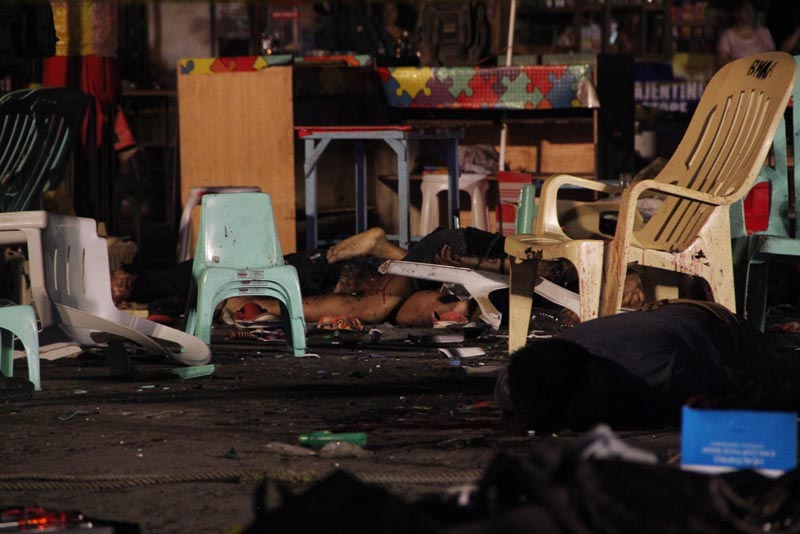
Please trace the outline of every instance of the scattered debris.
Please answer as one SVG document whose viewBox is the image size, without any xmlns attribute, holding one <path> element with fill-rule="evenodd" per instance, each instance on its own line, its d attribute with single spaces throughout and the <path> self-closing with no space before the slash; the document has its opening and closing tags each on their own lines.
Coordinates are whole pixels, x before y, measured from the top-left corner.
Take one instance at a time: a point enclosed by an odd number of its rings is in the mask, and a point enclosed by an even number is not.
<svg viewBox="0 0 800 534">
<path fill-rule="evenodd" d="M 305 447 L 279 442 L 272 442 L 265 445 L 269 450 L 278 454 L 290 456 L 316 456 L 315 452 Z"/>
<path fill-rule="evenodd" d="M 182 379 L 189 379 L 212 375 L 216 371 L 217 365 L 215 364 L 208 364 L 206 365 L 188 367 L 178 367 L 171 369 L 171 373 L 178 376 Z"/>
<path fill-rule="evenodd" d="M 438 348 L 439 352 L 445 355 L 449 359 L 465 359 L 478 357 L 486 355 L 485 351 L 478 347 L 465 347 L 461 348 Z"/>
<path fill-rule="evenodd" d="M 358 318 L 354 316 L 340 315 L 335 316 L 324 316 L 320 318 L 317 324 L 317 329 L 326 330 L 340 330 L 360 332 L 364 330 L 364 326 Z"/>
<path fill-rule="evenodd" d="M 360 446 L 347 441 L 333 441 L 324 445 L 320 450 L 318 454 L 320 458 L 330 459 L 333 458 L 363 458 L 373 456 L 373 452 L 364 449 Z"/>
</svg>

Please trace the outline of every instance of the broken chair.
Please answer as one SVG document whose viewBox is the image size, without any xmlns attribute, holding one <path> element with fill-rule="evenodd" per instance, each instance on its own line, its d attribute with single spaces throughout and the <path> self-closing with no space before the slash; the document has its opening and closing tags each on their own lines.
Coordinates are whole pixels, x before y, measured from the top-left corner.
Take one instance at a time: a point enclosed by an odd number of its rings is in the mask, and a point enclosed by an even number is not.
<svg viewBox="0 0 800 534">
<path fill-rule="evenodd" d="M 108 334 L 131 340 L 149 352 L 166 355 L 185 365 L 192 366 L 205 365 L 211 360 L 211 353 L 207 344 L 201 340 L 184 332 L 119 310 L 112 301 L 107 242 L 96 234 L 96 220 L 62 215 L 48 214 L 48 223 L 43 232 L 42 243 L 44 249 L 46 290 L 58 318 L 58 324 L 67 335 L 84 347 L 98 347 L 107 345 L 107 340 L 100 339 Z"/>
<path fill-rule="evenodd" d="M 655 178 L 636 181 L 621 192 L 619 217 L 613 239 L 570 239 L 563 231 L 557 217 L 557 196 L 559 188 L 569 184 L 604 193 L 620 193 L 620 188 L 596 181 L 565 175 L 552 176 L 543 185 L 539 210 L 532 234 L 508 236 L 504 248 L 511 258 L 509 352 L 524 346 L 529 326 L 536 269 L 539 260 L 566 258 L 575 265 L 578 273 L 582 320 L 617 313 L 620 309 L 627 268 L 631 263 L 700 277 L 708 281 L 714 300 L 735 311 L 728 206 L 745 195 L 764 161 L 794 84 L 797 67 L 791 55 L 780 52 L 768 52 L 730 62 L 718 71 L 707 85 L 686 132 L 671 159 Z M 652 217 L 640 228 L 635 228 L 638 199 L 646 192 L 656 192 L 667 197 Z"/>
</svg>

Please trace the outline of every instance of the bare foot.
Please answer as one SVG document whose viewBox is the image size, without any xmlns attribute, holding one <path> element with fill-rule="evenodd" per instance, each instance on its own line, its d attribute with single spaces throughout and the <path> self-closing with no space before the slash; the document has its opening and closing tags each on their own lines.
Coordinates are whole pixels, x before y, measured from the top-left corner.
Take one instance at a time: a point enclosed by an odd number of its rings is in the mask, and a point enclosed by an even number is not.
<svg viewBox="0 0 800 534">
<path fill-rule="evenodd" d="M 326 255 L 328 263 L 333 263 L 365 255 L 372 255 L 386 259 L 401 259 L 405 254 L 404 250 L 387 241 L 384 230 L 380 228 L 376 227 L 350 237 L 334 245 L 327 251 Z"/>
<path fill-rule="evenodd" d="M 638 273 L 632 271 L 627 273 L 624 286 L 621 307 L 631 309 L 641 309 L 646 303 L 646 298 L 641 277 Z"/>
</svg>

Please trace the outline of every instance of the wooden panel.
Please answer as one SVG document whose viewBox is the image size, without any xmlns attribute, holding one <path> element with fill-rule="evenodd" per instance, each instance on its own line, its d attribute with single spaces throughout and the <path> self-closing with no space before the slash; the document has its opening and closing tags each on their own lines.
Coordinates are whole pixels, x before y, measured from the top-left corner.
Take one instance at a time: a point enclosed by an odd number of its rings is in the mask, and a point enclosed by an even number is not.
<svg viewBox="0 0 800 534">
<path fill-rule="evenodd" d="M 559 173 L 582 175 L 593 175 L 595 170 L 595 149 L 593 143 L 552 143 L 547 140 L 541 140 L 541 155 L 540 172 L 545 175 Z"/>
<path fill-rule="evenodd" d="M 531 171 L 536 172 L 539 166 L 538 161 L 539 147 L 535 145 L 515 145 L 509 144 L 506 148 L 506 170 L 513 171 Z M 500 146 L 497 145 L 495 147 L 499 154 Z"/>
<path fill-rule="evenodd" d="M 179 116 L 182 202 L 186 199 L 190 188 L 196 186 L 245 186 L 256 185 L 271 195 L 281 246 L 284 253 L 296 252 L 294 149 L 292 82 L 292 67 L 270 67 L 258 71 L 208 74 L 178 75 Z"/>
</svg>

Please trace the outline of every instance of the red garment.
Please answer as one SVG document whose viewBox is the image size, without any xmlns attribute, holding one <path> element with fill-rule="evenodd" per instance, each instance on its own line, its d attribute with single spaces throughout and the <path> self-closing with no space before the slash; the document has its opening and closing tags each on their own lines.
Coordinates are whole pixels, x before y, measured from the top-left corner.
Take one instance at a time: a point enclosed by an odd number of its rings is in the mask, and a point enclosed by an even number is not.
<svg viewBox="0 0 800 534">
<path fill-rule="evenodd" d="M 120 83 L 118 69 L 118 62 L 116 58 L 104 57 L 90 55 L 88 56 L 57 56 L 45 58 L 43 65 L 42 82 L 43 86 L 64 86 L 77 87 L 94 98 L 95 113 L 96 142 L 99 147 L 103 142 L 104 131 L 103 126 L 111 106 L 116 100 L 120 93 Z M 83 123 L 82 137 L 83 145 L 87 146 L 89 111 Z M 125 132 L 117 132 L 117 139 L 132 139 L 132 135 L 129 130 Z M 117 120 L 115 127 L 119 126 L 127 129 L 127 122 L 123 121 L 120 126 Z"/>
</svg>

